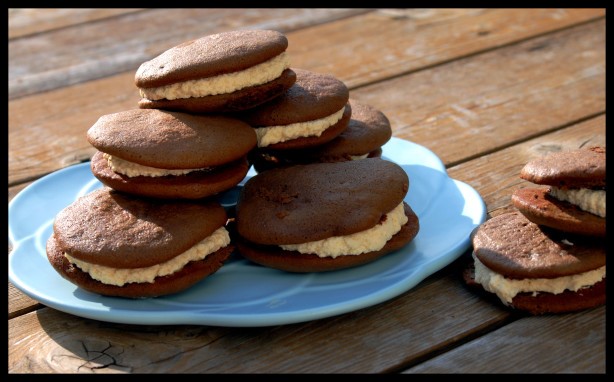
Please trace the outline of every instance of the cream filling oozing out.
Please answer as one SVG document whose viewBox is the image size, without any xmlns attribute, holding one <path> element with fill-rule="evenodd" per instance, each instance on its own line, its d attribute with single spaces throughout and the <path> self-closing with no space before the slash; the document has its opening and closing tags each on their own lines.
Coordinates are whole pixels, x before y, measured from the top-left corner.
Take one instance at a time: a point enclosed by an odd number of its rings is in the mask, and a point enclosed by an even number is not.
<svg viewBox="0 0 614 382">
<path fill-rule="evenodd" d="M 160 177 L 170 175 L 184 175 L 191 172 L 198 171 L 207 170 L 210 168 L 186 169 L 161 169 L 142 165 L 103 153 L 103 157 L 106 159 L 109 166 L 113 171 L 130 177 L 144 176 L 155 177 Z"/>
<path fill-rule="evenodd" d="M 550 195 L 559 200 L 568 202 L 577 206 L 581 209 L 604 218 L 606 217 L 606 190 L 594 190 L 582 188 L 583 189 L 568 189 L 564 190 L 556 187 L 550 187 Z"/>
<path fill-rule="evenodd" d="M 561 277 L 550 279 L 545 278 L 525 279 L 511 279 L 507 278 L 502 275 L 491 270 L 478 260 L 475 255 L 472 255 L 475 263 L 475 281 L 483 286 L 485 290 L 496 294 L 504 304 L 509 305 L 518 293 L 531 292 L 535 295 L 540 292 L 546 292 L 554 294 L 559 294 L 566 290 L 574 291 L 591 286 L 602 280 L 605 276 L 605 265 L 594 270 L 575 275 Z"/>
<path fill-rule="evenodd" d="M 340 110 L 329 116 L 319 119 L 311 121 L 295 123 L 287 125 L 264 127 L 255 128 L 258 143 L 258 147 L 265 147 L 277 143 L 283 142 L 301 137 L 320 136 L 326 129 L 335 124 L 343 117 L 345 106 Z"/>
<path fill-rule="evenodd" d="M 248 87 L 264 84 L 273 80 L 281 76 L 282 72 L 290 67 L 289 57 L 285 51 L 279 55 L 252 67 L 238 72 L 228 73 L 212 77 L 195 80 L 191 80 L 153 88 L 139 88 L 141 97 L 151 100 L 169 99 L 169 100 L 190 98 L 221 94 L 227 94 Z"/>
<path fill-rule="evenodd" d="M 330 257 L 334 258 L 344 255 L 358 255 L 364 253 L 380 250 L 392 236 L 399 232 L 408 219 L 404 211 L 404 205 L 401 203 L 386 215 L 384 222 L 366 230 L 349 235 L 333 237 L 317 241 L 299 244 L 281 245 L 282 249 L 308 254 L 315 254 L 321 257 Z"/>
<path fill-rule="evenodd" d="M 185 252 L 166 262 L 148 267 L 131 269 L 125 268 L 122 269 L 93 264 L 76 259 L 67 253 L 63 253 L 69 261 L 88 274 L 93 278 L 105 284 L 112 285 L 122 286 L 129 283 L 153 283 L 156 277 L 172 274 L 181 269 L 187 264 L 192 261 L 202 260 L 208 255 L 226 246 L 230 243 L 230 237 L 228 232 L 224 227 L 220 227 L 209 236 Z"/>
</svg>

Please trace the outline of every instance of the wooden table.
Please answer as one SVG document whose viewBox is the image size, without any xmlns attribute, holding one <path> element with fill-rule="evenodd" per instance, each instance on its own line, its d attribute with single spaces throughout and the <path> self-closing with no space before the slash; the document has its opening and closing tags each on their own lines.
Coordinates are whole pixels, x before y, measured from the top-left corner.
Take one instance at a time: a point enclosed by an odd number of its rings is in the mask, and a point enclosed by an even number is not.
<svg viewBox="0 0 614 382">
<path fill-rule="evenodd" d="M 180 42 L 221 31 L 244 28 L 274 29 L 287 33 L 292 66 L 333 74 L 349 85 L 351 97 L 379 108 L 390 118 L 394 136 L 414 142 L 433 151 L 444 163 L 450 177 L 471 185 L 483 198 L 490 218 L 509 210 L 512 190 L 525 185 L 518 175 L 523 164 L 543 153 L 605 143 L 605 9 L 36 9 L 9 9 L 9 200 L 38 178 L 60 169 L 89 160 L 94 151 L 85 138 L 85 132 L 102 115 L 134 108 L 139 97 L 132 78 L 138 65 Z M 468 290 L 460 280 L 460 265 L 471 249 L 458 259 L 399 296 L 368 308 L 318 320 L 285 325 L 247 328 L 188 325 L 155 326 L 119 324 L 78 317 L 47 307 L 27 297 L 9 282 L 8 373 L 605 373 L 605 306 L 576 313 L 530 317 L 511 311 Z"/>
</svg>

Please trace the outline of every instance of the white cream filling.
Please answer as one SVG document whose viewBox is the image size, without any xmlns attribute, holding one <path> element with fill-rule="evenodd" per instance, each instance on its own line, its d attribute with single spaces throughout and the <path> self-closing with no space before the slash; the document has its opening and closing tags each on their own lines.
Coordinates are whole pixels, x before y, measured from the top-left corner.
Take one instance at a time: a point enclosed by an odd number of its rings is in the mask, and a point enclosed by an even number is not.
<svg viewBox="0 0 614 382">
<path fill-rule="evenodd" d="M 113 171 L 130 177 L 144 176 L 155 177 L 160 177 L 170 175 L 183 175 L 192 172 L 206 170 L 210 168 L 186 169 L 161 169 L 142 165 L 103 153 L 103 157 L 106 159 L 109 166 Z"/>
<path fill-rule="evenodd" d="M 549 193 L 558 200 L 566 201 L 577 206 L 581 209 L 604 218 L 606 217 L 606 190 L 576 189 L 568 189 L 564 190 L 556 187 L 551 187 Z"/>
<path fill-rule="evenodd" d="M 156 277 L 172 274 L 181 269 L 187 264 L 192 261 L 202 260 L 208 255 L 226 246 L 230 243 L 230 237 L 228 232 L 224 227 L 220 227 L 209 236 L 185 252 L 166 262 L 148 267 L 131 269 L 121 269 L 93 264 L 76 259 L 68 254 L 64 253 L 68 260 L 83 271 L 88 273 L 91 277 L 105 284 L 121 286 L 130 283 L 153 283 Z"/>
<path fill-rule="evenodd" d="M 408 219 L 404 211 L 404 205 L 401 203 L 387 214 L 384 222 L 364 231 L 359 232 L 349 235 L 333 237 L 317 241 L 299 244 L 281 245 L 282 249 L 309 254 L 315 254 L 321 257 L 330 257 L 334 258 L 344 255 L 358 255 L 364 253 L 380 250 L 390 238 L 400 231 L 402 226 L 407 223 Z"/>
<path fill-rule="evenodd" d="M 342 109 L 329 116 L 316 120 L 305 122 L 301 122 L 292 124 L 266 127 L 260 127 L 255 129 L 258 143 L 258 147 L 265 147 L 277 143 L 283 142 L 301 137 L 320 136 L 326 129 L 335 124 L 343 117 L 345 106 Z"/>
<path fill-rule="evenodd" d="M 365 159 L 368 157 L 369 153 L 361 155 L 350 155 L 350 159 L 352 160 L 356 160 Z"/>
<path fill-rule="evenodd" d="M 264 84 L 273 80 L 281 76 L 282 72 L 290 67 L 289 57 L 285 51 L 279 55 L 252 67 L 238 72 L 228 73 L 212 77 L 195 80 L 191 80 L 153 88 L 139 88 L 142 97 L 152 100 L 168 99 L 169 100 L 190 98 L 221 94 L 227 94 L 248 87 Z"/>
<path fill-rule="evenodd" d="M 475 266 L 475 281 L 483 286 L 484 289 L 497 295 L 504 304 L 509 305 L 518 293 L 531 292 L 535 295 L 540 292 L 546 292 L 554 294 L 559 294 L 566 290 L 575 292 L 582 288 L 589 287 L 602 280 L 605 276 L 605 265 L 597 269 L 572 276 L 567 276 L 550 279 L 543 278 L 527 279 L 510 279 L 489 269 L 473 255 Z"/>
</svg>

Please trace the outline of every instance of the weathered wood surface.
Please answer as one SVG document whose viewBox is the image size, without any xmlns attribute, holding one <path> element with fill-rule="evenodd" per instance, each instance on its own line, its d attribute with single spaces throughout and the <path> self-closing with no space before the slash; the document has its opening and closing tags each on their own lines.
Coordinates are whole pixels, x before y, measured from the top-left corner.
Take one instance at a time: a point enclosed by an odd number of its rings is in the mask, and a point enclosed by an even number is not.
<svg viewBox="0 0 614 382">
<path fill-rule="evenodd" d="M 99 21 L 106 18 L 118 16 L 125 14 L 139 11 L 144 9 L 137 8 L 101 9 L 73 8 L 69 9 L 63 8 L 9 8 L 8 12 L 8 39 L 22 38 L 29 35 L 47 32 L 57 29 L 66 28 L 79 24 Z"/>
<path fill-rule="evenodd" d="M 265 8 L 248 10 L 236 9 L 207 8 L 201 9 L 152 9 L 145 11 L 125 13 L 120 16 L 91 23 L 76 24 L 69 28 L 58 29 L 14 41 L 9 40 L 9 95 L 10 99 L 100 78 L 130 70 L 134 72 L 141 63 L 182 42 L 226 30 L 252 28 L 289 31 L 365 12 L 359 9 L 272 9 Z"/>
<path fill-rule="evenodd" d="M 124 371 L 134 373 L 207 372 L 231 373 L 374 372 L 390 371 L 412 358 L 450 345 L 450 339 L 465 335 L 480 326 L 487 327 L 508 318 L 510 314 L 502 309 L 484 302 L 463 288 L 459 288 L 456 274 L 435 281 L 431 278 L 401 297 L 375 307 L 335 317 L 304 323 L 268 328 L 231 329 L 202 326 L 127 326 L 71 317 L 52 309 L 46 308 L 14 319 L 9 322 L 11 337 L 23 339 L 25 333 L 46 333 L 40 336 L 31 335 L 17 344 L 9 337 L 9 368 L 21 372 L 52 372 L 59 373 Z M 37 359 L 24 358 L 23 354 L 32 346 L 39 348 Z M 331 332 L 338 332 L 339 336 L 331 337 Z"/>
<path fill-rule="evenodd" d="M 548 316 L 523 318 L 500 328 L 408 370 L 402 373 L 441 373 L 450 374 L 473 373 L 495 373 L 516 374 L 521 373 L 552 374 L 556 373 L 569 374 L 602 374 L 606 373 L 605 344 L 604 335 L 606 328 L 604 317 L 606 308 L 602 307 L 559 317 Z M 574 344 L 573 348 L 568 347 L 570 343 Z"/>
<path fill-rule="evenodd" d="M 490 217 L 509 210 L 512 191 L 527 184 L 517 176 L 524 163 L 543 153 L 605 143 L 605 9 L 264 9 L 240 10 L 78 9 L 72 14 L 59 10 L 9 10 L 14 22 L 9 24 L 9 201 L 31 182 L 57 169 L 88 160 L 93 152 L 85 140 L 85 132 L 101 115 L 136 107 L 138 94 L 132 80 L 139 61 L 186 39 L 223 30 L 250 27 L 280 29 L 288 35 L 293 66 L 338 75 L 350 88 L 352 97 L 382 109 L 391 120 L 395 136 L 416 142 L 435 152 L 446 165 L 449 175 L 474 187 L 484 199 Z M 409 291 L 382 304 L 334 317 L 298 324 L 258 328 L 232 328 L 201 326 L 144 326 L 115 324 L 77 317 L 43 306 L 9 284 L 8 373 L 564 373 L 605 373 L 605 307 L 567 315 L 528 317 L 511 311 L 466 289 L 459 276 L 470 249 L 460 259 L 431 276 Z M 154 16 L 169 26 L 163 29 L 145 21 Z"/>
<path fill-rule="evenodd" d="M 140 63 L 181 42 L 208 34 L 236 28 L 270 28 L 287 32 L 290 40 L 289 52 L 298 66 L 335 75 L 352 87 L 443 62 L 484 50 L 605 16 L 603 9 L 534 10 L 530 12 L 521 9 L 379 10 L 292 9 L 256 9 L 248 11 L 237 9 L 165 9 L 134 12 L 107 11 L 118 16 L 94 23 L 83 23 L 37 35 L 9 43 L 9 98 L 14 98 L 102 77 L 137 68 Z M 318 28 L 306 28 L 321 23 Z M 159 27 L 168 24 L 174 28 Z"/>
<path fill-rule="evenodd" d="M 567 123 L 598 114 L 605 110 L 605 21 L 595 22 L 466 58 L 423 71 L 381 82 L 367 88 L 351 90 L 351 96 L 380 108 L 391 119 L 395 135 L 428 146 L 447 164 L 456 163 L 521 139 L 527 134 L 536 135 Z M 114 76 L 58 90 L 9 102 L 9 185 L 17 184 L 72 164 L 88 160 L 94 151 L 85 138 L 86 131 L 101 115 L 134 108 L 139 98 L 133 82 L 134 72 Z M 449 137 L 463 135 L 472 141 L 472 145 L 456 145 Z M 304 67 L 299 60 L 297 66 Z"/>
<path fill-rule="evenodd" d="M 381 82 L 365 89 L 350 90 L 352 96 L 380 108 L 391 120 L 396 136 L 427 145 L 447 164 L 460 162 L 464 158 L 470 158 L 514 140 L 537 134 L 563 124 L 605 111 L 605 22 L 598 21 L 593 23 L 462 59 L 427 70 Z M 133 82 L 134 71 L 9 102 L 9 184 L 16 184 L 90 158 L 94 151 L 85 139 L 85 132 L 101 115 L 134 108 L 139 97 Z M 447 138 L 451 135 L 467 134 L 472 141 L 470 146 L 452 145 Z M 311 68 L 294 58 L 298 67 Z M 344 39 L 335 42 L 339 49 L 344 46 Z M 35 143 L 31 138 L 33 133 L 40 138 Z M 386 24 L 385 20 L 381 20 L 380 29 Z M 578 93 L 586 95 L 579 100 Z"/>
</svg>

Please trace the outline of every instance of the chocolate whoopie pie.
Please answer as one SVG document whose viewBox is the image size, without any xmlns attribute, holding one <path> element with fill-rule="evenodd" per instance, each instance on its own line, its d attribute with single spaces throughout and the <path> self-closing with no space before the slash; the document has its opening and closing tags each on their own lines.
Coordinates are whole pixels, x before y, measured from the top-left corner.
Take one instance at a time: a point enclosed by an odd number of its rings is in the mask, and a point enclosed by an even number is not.
<svg viewBox="0 0 614 382">
<path fill-rule="evenodd" d="M 565 313 L 591 308 L 605 304 L 605 275 L 606 255 L 604 242 L 586 236 L 574 235 L 540 226 L 530 221 L 519 210 L 499 215 L 486 221 L 475 229 L 471 236 L 473 247 L 473 262 L 469 263 L 463 274 L 465 281 L 469 286 L 486 291 L 497 296 L 504 305 L 535 315 L 550 313 Z"/>
<path fill-rule="evenodd" d="M 419 218 L 404 200 L 409 188 L 409 179 L 403 169 L 395 163 L 379 159 L 365 159 L 360 161 L 321 163 L 298 165 L 268 170 L 249 179 L 240 192 L 236 207 L 236 238 L 235 243 L 240 254 L 258 264 L 290 272 L 312 272 L 329 271 L 357 266 L 371 262 L 408 244 L 419 233 Z"/>
<path fill-rule="evenodd" d="M 255 129 L 258 140 L 258 147 L 264 147 L 275 150 L 285 150 L 312 147 L 331 141 L 347 128 L 352 112 L 349 102 L 349 91 L 345 84 L 332 75 L 313 72 L 301 69 L 293 69 L 297 75 L 296 82 L 290 88 L 277 98 L 250 110 L 235 114 L 236 117 L 246 122 Z"/>
<path fill-rule="evenodd" d="M 521 178 L 536 184 L 549 187 L 529 187 L 516 190 L 511 197 L 512 204 L 530 220 L 534 223 L 570 233 L 585 235 L 604 237 L 606 232 L 606 174 L 605 147 L 593 147 L 581 149 L 551 153 L 531 161 L 524 166 L 520 174 Z"/>
<path fill-rule="evenodd" d="M 249 169 L 247 154 L 256 146 L 256 135 L 250 126 L 239 120 L 219 115 L 196 115 L 152 109 L 135 109 L 103 116 L 87 131 L 87 140 L 98 150 L 91 160 L 91 168 L 94 176 L 107 186 L 120 191 L 146 197 L 196 199 L 214 195 L 234 187 L 245 177 Z"/>
<path fill-rule="evenodd" d="M 304 164 L 318 162 L 336 162 L 378 157 L 382 156 L 382 146 L 392 138 L 392 130 L 388 118 L 379 110 L 369 105 L 350 99 L 351 113 L 351 118 L 347 127 L 339 136 L 324 144 L 304 149 L 284 150 L 276 150 L 264 148 L 258 148 L 249 153 L 250 161 L 258 173 L 271 168 L 282 167 L 297 164 Z"/>
<path fill-rule="evenodd" d="M 103 295 L 132 298 L 154 297 L 180 292 L 219 270 L 234 249 L 225 226 L 227 217 L 224 207 L 213 201 L 164 200 L 141 198 L 118 192 L 105 187 L 81 197 L 56 215 L 53 226 L 53 233 L 47 243 L 47 257 L 54 269 L 63 277 L 84 290 Z"/>
<path fill-rule="evenodd" d="M 185 42 L 140 65 L 135 75 L 135 83 L 142 97 L 138 104 L 140 108 L 153 108 L 198 113 L 227 112 L 243 110 L 254 107 L 275 98 L 289 88 L 296 81 L 296 75 L 290 68 L 289 58 L 286 52 L 288 44 L 286 36 L 275 30 L 238 30 L 215 34 Z"/>
</svg>

